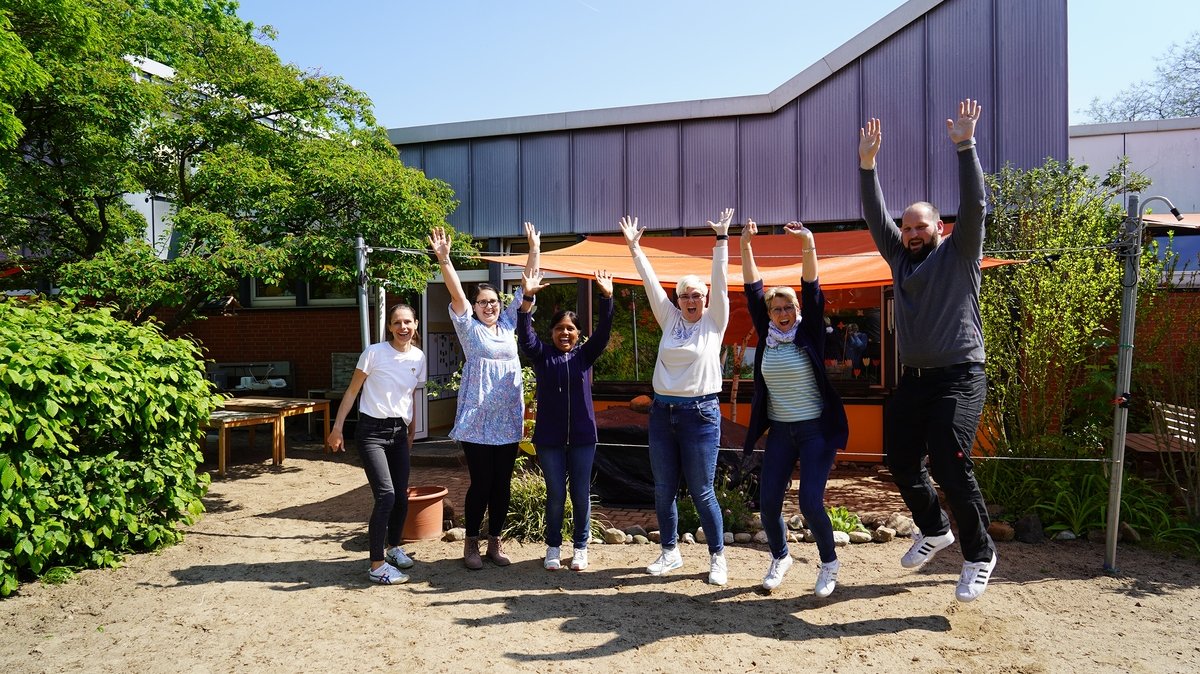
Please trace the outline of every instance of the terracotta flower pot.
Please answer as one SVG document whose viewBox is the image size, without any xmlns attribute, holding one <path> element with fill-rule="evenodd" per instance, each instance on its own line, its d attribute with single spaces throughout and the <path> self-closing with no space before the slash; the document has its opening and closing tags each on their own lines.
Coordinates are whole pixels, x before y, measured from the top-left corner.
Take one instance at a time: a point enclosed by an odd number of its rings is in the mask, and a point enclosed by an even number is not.
<svg viewBox="0 0 1200 674">
<path fill-rule="evenodd" d="M 408 510 L 402 533 L 403 540 L 407 542 L 440 538 L 442 533 L 443 511 L 442 501 L 449 491 L 444 487 L 436 486 L 425 486 L 421 487 L 409 487 L 408 492 Z"/>
</svg>

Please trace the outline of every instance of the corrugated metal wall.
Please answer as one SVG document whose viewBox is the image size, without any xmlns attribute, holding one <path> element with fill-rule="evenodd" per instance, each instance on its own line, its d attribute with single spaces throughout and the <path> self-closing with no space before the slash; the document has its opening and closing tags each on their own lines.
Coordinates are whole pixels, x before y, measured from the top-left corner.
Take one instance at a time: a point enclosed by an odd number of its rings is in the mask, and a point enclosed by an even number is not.
<svg viewBox="0 0 1200 674">
<path fill-rule="evenodd" d="M 768 225 L 799 219 L 812 223 L 860 221 L 856 152 L 858 129 L 869 116 L 883 119 L 884 143 L 879 156 L 880 176 L 891 211 L 897 216 L 912 200 L 931 200 L 950 216 L 958 210 L 956 163 L 943 123 L 963 97 L 977 98 L 985 106 L 984 120 L 976 134 L 985 171 L 1010 163 L 1025 168 L 1041 165 L 1046 157 L 1067 157 L 1066 0 L 949 0 L 903 28 L 773 114 L 701 119 L 401 146 L 401 160 L 451 184 L 462 205 L 449 219 L 452 226 L 480 238 L 519 236 L 527 219 L 548 234 L 614 232 L 620 215 L 637 215 L 641 225 L 657 230 L 701 227 L 727 205 L 738 209 L 736 223 L 749 217 Z"/>
</svg>

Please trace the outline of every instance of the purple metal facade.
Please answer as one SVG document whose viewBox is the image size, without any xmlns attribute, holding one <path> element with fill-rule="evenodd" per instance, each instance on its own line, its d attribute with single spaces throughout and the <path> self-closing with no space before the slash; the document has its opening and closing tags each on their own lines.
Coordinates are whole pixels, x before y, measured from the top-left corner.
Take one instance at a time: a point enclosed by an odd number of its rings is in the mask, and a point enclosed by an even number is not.
<svg viewBox="0 0 1200 674">
<path fill-rule="evenodd" d="M 862 222 L 857 183 L 857 136 L 864 119 L 875 115 L 884 121 L 884 144 L 880 154 L 880 176 L 890 208 L 896 216 L 913 200 L 930 200 L 949 216 L 958 211 L 956 165 L 943 123 L 964 97 L 976 98 L 984 105 L 984 119 L 976 134 L 985 170 L 992 171 L 1008 162 L 1023 169 L 1041 165 L 1046 157 L 1067 157 L 1066 0 L 946 0 L 885 38 L 771 114 L 712 117 L 412 144 L 403 146 L 401 160 L 451 184 L 462 204 L 449 222 L 479 238 L 521 235 L 521 221 L 532 220 L 546 233 L 614 233 L 621 214 L 637 215 L 641 224 L 656 231 L 700 227 L 726 205 L 738 208 L 737 223 L 750 216 L 762 224 L 779 224 L 796 218 L 811 223 Z"/>
<path fill-rule="evenodd" d="M 570 200 L 570 167 L 571 139 L 567 133 L 530 136 L 521 139 L 521 222 L 528 221 L 534 223 L 542 233 L 559 234 L 572 232 Z"/>
</svg>

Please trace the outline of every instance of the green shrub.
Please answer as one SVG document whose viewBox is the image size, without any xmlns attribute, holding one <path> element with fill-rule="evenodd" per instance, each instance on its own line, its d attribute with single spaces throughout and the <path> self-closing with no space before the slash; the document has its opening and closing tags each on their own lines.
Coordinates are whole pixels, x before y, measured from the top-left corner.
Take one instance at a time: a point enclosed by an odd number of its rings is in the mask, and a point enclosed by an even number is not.
<svg viewBox="0 0 1200 674">
<path fill-rule="evenodd" d="M 511 501 L 505 527 L 502 534 L 505 538 L 528 542 L 539 542 L 545 540 L 546 528 L 546 503 L 547 491 L 545 482 L 541 473 L 529 464 L 529 459 L 523 455 L 518 457 L 511 484 Z M 573 536 L 573 508 L 569 496 L 565 503 L 565 510 L 562 529 L 564 539 L 570 541 Z M 593 515 L 590 521 L 590 533 L 593 538 L 601 538 L 607 523 L 594 516 L 596 503 L 594 494 L 592 508 Z"/>
<path fill-rule="evenodd" d="M 856 513 L 852 512 L 843 506 L 835 506 L 833 507 L 826 507 L 826 511 L 831 521 L 834 531 L 839 531 L 847 533 L 866 530 Z"/>
<path fill-rule="evenodd" d="M 724 530 L 735 533 L 748 532 L 755 512 L 751 504 L 752 500 L 746 489 L 740 485 L 733 485 L 726 477 L 718 477 L 714 485 L 714 489 L 723 519 Z M 701 525 L 699 516 L 689 493 L 685 488 L 680 491 L 677 501 L 678 529 L 679 534 L 695 532 Z"/>
<path fill-rule="evenodd" d="M 207 487 L 208 475 L 199 475 L 201 425 L 218 403 L 204 376 L 197 346 L 185 340 L 166 340 L 155 327 L 132 325 L 113 318 L 110 310 L 83 310 L 53 302 L 8 301 L 0 301 L 0 597 L 14 592 L 19 581 L 38 576 L 55 567 L 105 567 L 117 565 L 123 553 L 147 550 L 175 543 L 181 538 L 180 524 L 190 524 L 203 509 L 200 499 Z"/>
</svg>

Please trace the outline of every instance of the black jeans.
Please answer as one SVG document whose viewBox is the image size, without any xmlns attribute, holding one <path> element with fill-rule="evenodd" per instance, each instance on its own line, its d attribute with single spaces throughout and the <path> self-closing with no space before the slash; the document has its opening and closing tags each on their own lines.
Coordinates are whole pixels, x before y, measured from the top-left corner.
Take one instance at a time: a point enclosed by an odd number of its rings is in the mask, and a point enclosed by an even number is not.
<svg viewBox="0 0 1200 674">
<path fill-rule="evenodd" d="M 987 533 L 989 519 L 984 501 L 975 478 L 970 454 L 976 435 L 986 393 L 986 378 L 982 363 L 970 363 L 916 372 L 906 369 L 899 386 L 888 403 L 885 419 L 885 461 L 916 524 L 924 535 L 941 535 L 950 530 L 950 524 L 939 504 L 938 495 L 929 479 L 930 473 L 942 489 L 958 527 L 960 544 L 965 561 L 978 562 L 990 560 L 995 547 Z M 928 456 L 928 472 L 924 463 Z"/>
<path fill-rule="evenodd" d="M 511 496 L 511 481 L 518 450 L 518 444 L 489 445 L 461 442 L 468 467 L 470 481 L 465 500 L 465 530 L 468 537 L 479 537 L 485 510 L 488 514 L 488 536 L 500 536 L 504 527 Z"/>
<path fill-rule="evenodd" d="M 407 436 L 407 426 L 401 418 L 378 419 L 361 413 L 356 430 L 357 446 L 374 498 L 374 505 L 368 525 L 369 549 L 371 561 L 384 561 L 385 539 L 388 546 L 395 546 L 400 543 L 408 506 L 407 492 L 410 472 L 410 454 Z"/>
</svg>

